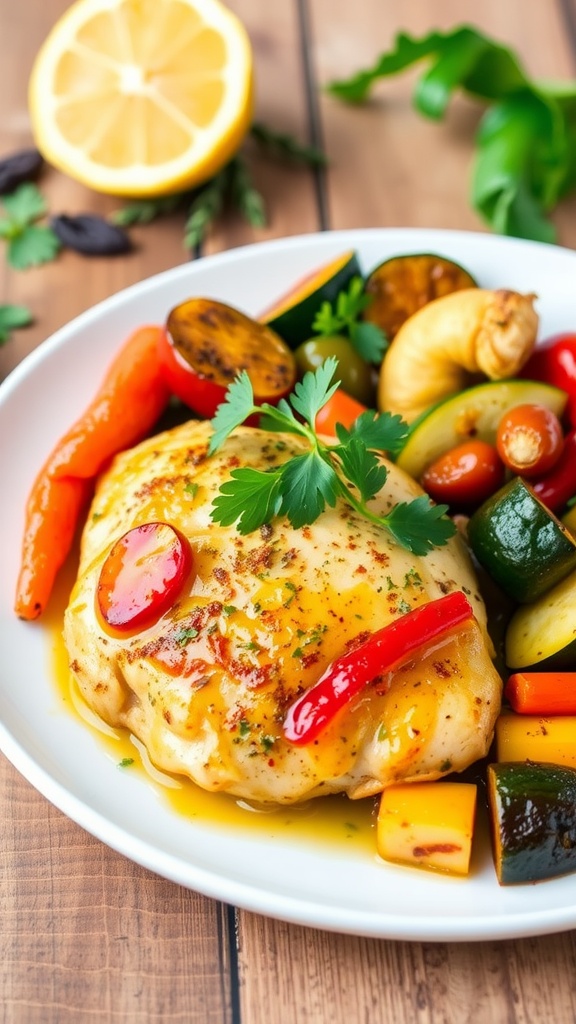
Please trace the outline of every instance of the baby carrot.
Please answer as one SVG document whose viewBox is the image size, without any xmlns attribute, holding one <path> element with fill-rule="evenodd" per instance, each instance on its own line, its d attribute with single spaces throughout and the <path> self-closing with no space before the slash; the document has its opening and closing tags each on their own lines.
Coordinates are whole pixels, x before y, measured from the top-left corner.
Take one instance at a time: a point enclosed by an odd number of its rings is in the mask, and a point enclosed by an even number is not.
<svg viewBox="0 0 576 1024">
<path fill-rule="evenodd" d="M 96 477 L 112 456 L 134 444 L 145 436 L 157 420 L 167 404 L 169 392 L 164 380 L 158 352 L 160 328 L 155 326 L 144 326 L 135 331 L 121 348 L 110 366 L 99 390 L 85 412 L 58 443 L 48 462 L 50 475 L 55 478 L 74 476 L 85 479 Z"/>
<path fill-rule="evenodd" d="M 117 354 L 96 395 L 85 412 L 56 445 L 41 469 L 31 489 L 26 508 L 20 570 L 16 588 L 15 611 L 21 619 L 32 620 L 41 615 L 49 598 L 56 576 L 71 548 L 81 512 L 90 495 L 92 485 L 96 477 L 115 454 L 145 437 L 154 425 L 168 402 L 169 392 L 163 377 L 158 352 L 159 327 L 146 326 L 134 332 Z"/>
<path fill-rule="evenodd" d="M 504 690 L 504 694 L 514 711 L 521 714 L 560 715 L 576 715 L 576 672 L 564 671 L 535 672 L 518 672 L 509 677 Z"/>
</svg>

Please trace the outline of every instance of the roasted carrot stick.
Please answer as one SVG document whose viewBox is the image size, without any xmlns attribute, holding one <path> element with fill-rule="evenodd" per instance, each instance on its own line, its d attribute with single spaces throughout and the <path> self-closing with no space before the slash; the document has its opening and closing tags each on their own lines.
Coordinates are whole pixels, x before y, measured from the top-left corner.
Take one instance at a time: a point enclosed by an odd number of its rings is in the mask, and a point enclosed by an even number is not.
<svg viewBox="0 0 576 1024">
<path fill-rule="evenodd" d="M 57 573 L 70 551 L 81 512 L 90 494 L 94 480 L 114 455 L 145 437 L 154 425 L 168 402 L 169 392 L 163 377 L 158 352 L 159 327 L 145 326 L 134 332 L 117 354 L 96 395 L 85 412 L 56 445 L 41 469 L 31 489 L 26 508 L 20 571 L 16 589 L 15 612 L 21 619 L 32 620 L 41 615 L 49 598 Z"/>
<path fill-rule="evenodd" d="M 538 672 L 519 672 L 509 676 L 503 693 L 515 712 L 522 714 L 559 715 L 576 715 L 576 672 L 566 671 L 558 671 Z"/>
</svg>

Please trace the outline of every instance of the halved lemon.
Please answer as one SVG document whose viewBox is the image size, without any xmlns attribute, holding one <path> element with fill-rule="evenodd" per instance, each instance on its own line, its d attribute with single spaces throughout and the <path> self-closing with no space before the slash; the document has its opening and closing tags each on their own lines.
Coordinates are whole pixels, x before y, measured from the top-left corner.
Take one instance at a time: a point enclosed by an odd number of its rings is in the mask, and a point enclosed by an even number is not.
<svg viewBox="0 0 576 1024">
<path fill-rule="evenodd" d="M 36 145 L 49 163 L 99 192 L 135 197 L 151 197 L 191 188 L 215 174 L 239 148 L 252 117 L 253 67 L 251 44 L 242 23 L 217 0 L 79 0 L 64 13 L 43 44 L 34 63 L 29 86 L 29 108 Z"/>
</svg>

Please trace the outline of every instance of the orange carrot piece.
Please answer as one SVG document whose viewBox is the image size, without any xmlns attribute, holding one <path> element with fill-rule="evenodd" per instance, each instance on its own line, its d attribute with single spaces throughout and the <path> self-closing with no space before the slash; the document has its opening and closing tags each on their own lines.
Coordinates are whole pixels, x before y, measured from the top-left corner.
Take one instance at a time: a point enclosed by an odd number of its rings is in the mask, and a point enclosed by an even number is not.
<svg viewBox="0 0 576 1024">
<path fill-rule="evenodd" d="M 576 715 L 576 672 L 564 671 L 518 672 L 509 677 L 504 689 L 504 695 L 514 711 L 520 714 L 563 715 Z"/>
<path fill-rule="evenodd" d="M 48 463 L 50 475 L 56 478 L 73 476 L 91 480 L 101 471 L 112 456 L 134 444 L 149 432 L 167 405 L 170 391 L 164 381 L 159 354 L 159 342 L 160 328 L 156 326 L 144 326 L 135 331 L 121 348 L 110 366 L 99 390 L 85 412 L 57 444 Z"/>
<path fill-rule="evenodd" d="M 55 480 L 43 470 L 37 478 L 28 500 L 20 570 L 17 586 L 15 609 L 17 615 L 24 620 L 32 620 L 38 617 L 46 606 L 58 572 L 65 561 L 73 543 L 77 524 L 82 511 L 90 496 L 91 481 L 74 478 Z"/>
<path fill-rule="evenodd" d="M 349 429 L 360 414 L 366 411 L 367 407 L 353 398 L 339 387 L 329 400 L 319 411 L 316 417 L 315 426 L 315 432 L 329 436 L 336 436 L 336 422 Z"/>
<path fill-rule="evenodd" d="M 16 589 L 15 610 L 20 619 L 31 620 L 41 615 L 49 598 L 57 574 L 71 549 L 80 515 L 90 495 L 94 479 L 116 453 L 146 437 L 167 404 L 169 396 L 158 355 L 159 327 L 146 326 L 133 333 L 114 359 L 98 392 L 86 411 L 57 444 L 37 476 L 30 493 L 26 508 L 20 570 Z"/>
</svg>

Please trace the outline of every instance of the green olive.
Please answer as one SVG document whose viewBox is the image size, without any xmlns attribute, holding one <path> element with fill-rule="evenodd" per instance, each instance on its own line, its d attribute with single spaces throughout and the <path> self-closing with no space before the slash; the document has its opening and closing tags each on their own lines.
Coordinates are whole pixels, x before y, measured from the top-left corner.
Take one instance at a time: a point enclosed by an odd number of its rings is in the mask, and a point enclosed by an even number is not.
<svg viewBox="0 0 576 1024">
<path fill-rule="evenodd" d="M 340 381 L 343 390 L 358 401 L 369 407 L 374 407 L 375 391 L 372 371 L 370 365 L 365 362 L 346 337 L 339 335 L 314 337 L 300 345 L 295 352 L 296 364 L 301 375 L 308 371 L 313 371 L 320 367 L 328 357 L 333 356 L 339 361 L 336 376 Z"/>
</svg>

